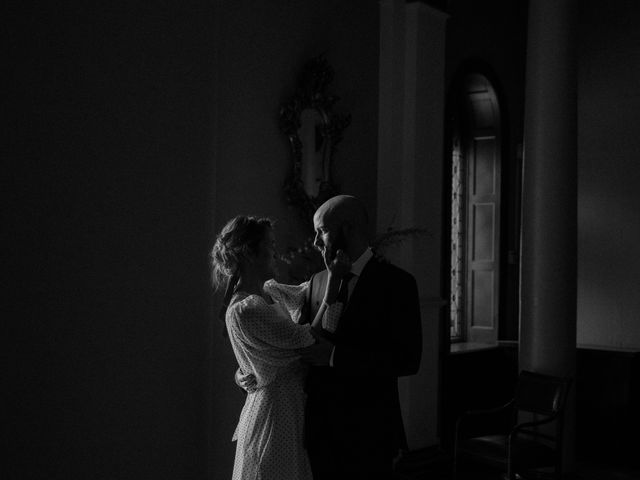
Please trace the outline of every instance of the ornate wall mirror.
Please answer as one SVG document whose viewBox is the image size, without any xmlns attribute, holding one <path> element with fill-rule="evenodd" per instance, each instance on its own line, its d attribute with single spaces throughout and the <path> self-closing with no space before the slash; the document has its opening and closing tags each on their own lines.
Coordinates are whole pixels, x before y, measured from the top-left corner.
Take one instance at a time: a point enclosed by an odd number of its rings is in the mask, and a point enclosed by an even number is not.
<svg viewBox="0 0 640 480">
<path fill-rule="evenodd" d="M 332 111 L 333 105 L 340 99 L 336 96 L 327 94 L 325 89 L 333 79 L 334 72 L 325 57 L 321 55 L 310 60 L 303 68 L 298 78 L 296 92 L 289 102 L 283 105 L 280 110 L 280 128 L 287 136 L 290 144 L 293 163 L 291 172 L 284 187 L 288 203 L 297 207 L 306 222 L 312 222 L 313 213 L 320 204 L 338 192 L 332 180 L 331 172 L 333 157 L 337 146 L 342 139 L 342 132 L 349 125 L 351 118 L 349 114 L 337 114 Z"/>
</svg>

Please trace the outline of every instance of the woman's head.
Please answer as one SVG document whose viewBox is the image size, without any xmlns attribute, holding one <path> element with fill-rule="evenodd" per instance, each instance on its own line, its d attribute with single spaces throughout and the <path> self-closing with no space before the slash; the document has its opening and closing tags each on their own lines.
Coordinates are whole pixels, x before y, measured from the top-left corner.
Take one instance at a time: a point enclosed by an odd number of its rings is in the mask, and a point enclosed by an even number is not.
<svg viewBox="0 0 640 480">
<path fill-rule="evenodd" d="M 241 274 L 243 269 L 252 269 L 267 279 L 275 274 L 275 241 L 272 228 L 273 224 L 271 219 L 240 215 L 230 220 L 223 228 L 217 237 L 210 255 L 211 259 L 213 279 L 214 286 L 217 288 L 230 278 Z"/>
</svg>

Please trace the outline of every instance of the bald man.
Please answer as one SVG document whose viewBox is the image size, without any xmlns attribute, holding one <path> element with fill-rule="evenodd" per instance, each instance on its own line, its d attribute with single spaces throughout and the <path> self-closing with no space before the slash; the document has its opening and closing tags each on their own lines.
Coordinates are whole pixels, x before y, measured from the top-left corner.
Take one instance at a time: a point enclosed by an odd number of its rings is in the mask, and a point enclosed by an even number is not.
<svg viewBox="0 0 640 480">
<path fill-rule="evenodd" d="M 358 479 L 391 479 L 392 463 L 399 450 L 407 447 L 398 396 L 397 377 L 416 374 L 420 363 L 422 340 L 418 293 L 414 277 L 405 271 L 375 257 L 369 246 L 369 223 L 366 209 L 360 200 L 352 196 L 340 195 L 332 198 L 319 207 L 314 216 L 315 245 L 329 260 L 342 249 L 352 261 L 351 275 L 342 280 L 339 304 L 327 308 L 342 308 L 337 324 L 324 325 L 328 338 L 304 350 L 302 358 L 312 365 L 307 381 L 307 402 L 305 418 L 305 439 L 315 480 Z M 314 275 L 311 280 L 306 315 L 311 320 L 324 301 L 323 297 L 328 274 L 326 270 Z"/>
</svg>

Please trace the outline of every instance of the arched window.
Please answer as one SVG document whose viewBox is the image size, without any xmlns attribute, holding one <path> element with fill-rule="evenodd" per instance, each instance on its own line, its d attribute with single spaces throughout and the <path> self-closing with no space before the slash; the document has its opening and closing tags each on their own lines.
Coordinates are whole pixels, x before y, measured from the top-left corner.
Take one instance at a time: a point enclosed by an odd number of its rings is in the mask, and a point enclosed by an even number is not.
<svg viewBox="0 0 640 480">
<path fill-rule="evenodd" d="M 466 75 L 453 91 L 451 99 L 450 152 L 451 189 L 450 248 L 451 261 L 450 276 L 450 334 L 452 342 L 460 341 L 486 343 L 493 343 L 497 341 L 500 284 L 501 164 L 501 121 L 497 95 L 489 80 L 482 74 L 475 73 Z"/>
</svg>

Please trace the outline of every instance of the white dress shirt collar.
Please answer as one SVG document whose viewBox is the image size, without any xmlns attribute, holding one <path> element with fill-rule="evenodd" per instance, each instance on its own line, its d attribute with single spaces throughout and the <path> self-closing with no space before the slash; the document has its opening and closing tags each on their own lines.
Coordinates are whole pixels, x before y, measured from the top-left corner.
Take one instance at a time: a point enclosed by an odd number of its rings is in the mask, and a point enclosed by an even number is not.
<svg viewBox="0 0 640 480">
<path fill-rule="evenodd" d="M 352 263 L 351 272 L 355 275 L 359 277 L 361 275 L 362 271 L 367 263 L 373 256 L 372 250 L 368 247 L 357 260 Z"/>
</svg>

